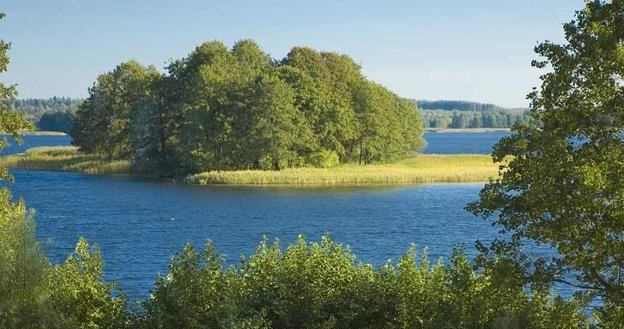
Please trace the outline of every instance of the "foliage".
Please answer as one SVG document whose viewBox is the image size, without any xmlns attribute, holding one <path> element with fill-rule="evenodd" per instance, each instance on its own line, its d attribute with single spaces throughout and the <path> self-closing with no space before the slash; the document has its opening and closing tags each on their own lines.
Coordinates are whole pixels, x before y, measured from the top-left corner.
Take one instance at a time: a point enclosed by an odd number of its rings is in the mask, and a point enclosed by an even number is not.
<svg viewBox="0 0 624 329">
<path fill-rule="evenodd" d="M 442 129 L 451 128 L 509 128 L 517 124 L 524 124 L 528 123 L 530 116 L 529 111 L 515 110 L 502 110 L 480 111 L 464 111 L 454 110 L 450 111 L 444 110 L 422 110 L 424 122 L 426 128 L 438 128 Z"/>
<path fill-rule="evenodd" d="M 134 144 L 133 123 L 136 110 L 150 95 L 149 85 L 160 76 L 155 67 L 144 67 L 134 60 L 120 64 L 111 72 L 99 76 L 97 81 L 89 91 L 91 96 L 82 104 L 76 113 L 72 132 L 73 142 L 87 151 L 104 154 L 111 159 L 129 159 L 137 148 Z"/>
<path fill-rule="evenodd" d="M 71 130 L 72 126 L 73 115 L 84 100 L 80 99 L 74 99 L 62 97 L 54 97 L 47 99 L 6 99 L 2 103 L 17 113 L 23 114 L 26 119 L 35 125 L 38 130 L 51 131 L 59 131 L 67 133 Z"/>
<path fill-rule="evenodd" d="M 122 328 L 126 322 L 125 298 L 119 294 L 115 284 L 105 283 L 102 278 L 104 265 L 97 247 L 90 249 L 86 240 L 82 237 L 77 243 L 74 254 L 69 256 L 64 264 L 56 265 L 51 273 L 50 283 L 51 301 L 56 306 L 56 310 L 65 320 L 82 328 Z M 114 293 L 118 296 L 113 297 Z"/>
<path fill-rule="evenodd" d="M 101 75 L 90 91 L 90 95 L 76 115 L 72 136 L 76 145 L 85 152 L 106 154 L 110 159 L 129 160 L 138 171 L 167 175 L 193 173 L 210 170 L 266 169 L 274 170 L 311 165 L 334 165 L 319 160 L 319 156 L 336 154 L 340 163 L 352 162 L 367 163 L 393 161 L 404 157 L 423 146 L 421 118 L 414 105 L 364 77 L 359 66 L 349 56 L 294 47 L 283 60 L 273 60 L 252 40 L 241 40 L 230 49 L 216 41 L 203 43 L 185 58 L 172 62 L 166 69 L 168 74 L 160 75 L 153 67 L 144 67 L 134 61 L 121 64 L 114 71 Z"/>
<path fill-rule="evenodd" d="M 622 309 L 624 302 L 624 177 L 621 170 L 624 165 L 623 115 L 624 93 L 624 0 L 612 1 L 588 1 L 584 9 L 577 12 L 574 20 L 564 25 L 567 43 L 562 45 L 545 42 L 536 47 L 536 51 L 544 60 L 532 63 L 536 68 L 549 68 L 542 78 L 542 88 L 530 94 L 532 123 L 516 128 L 511 136 L 500 141 L 493 154 L 495 161 L 512 155 L 513 161 L 503 165 L 504 170 L 498 179 L 486 185 L 481 192 L 480 201 L 469 206 L 469 210 L 486 218 L 497 215 L 496 223 L 511 236 L 493 243 L 488 253 L 509 258 L 520 265 L 530 281 L 535 284 L 552 280 L 578 287 L 588 299 L 599 297 L 604 304 L 595 311 L 598 321 L 605 327 L 620 328 L 624 320 Z M 552 257 L 528 254 L 526 244 L 549 245 L 558 252 Z"/>
<path fill-rule="evenodd" d="M 424 328 L 511 328 L 513 324 L 527 328 L 587 328 L 587 324 L 575 301 L 550 300 L 547 291 L 537 290 L 530 294 L 525 293 L 523 280 L 496 263 L 484 273 L 476 273 L 462 250 L 455 251 L 447 265 L 441 262 L 431 265 L 425 253 L 419 260 L 416 256 L 413 248 L 395 264 L 389 263 L 380 268 L 357 262 L 354 253 L 325 236 L 319 243 L 308 243 L 301 237 L 283 251 L 278 243 L 270 244 L 266 240 L 258 246 L 254 255 L 242 261 L 240 267 L 225 267 L 223 256 L 217 253 L 210 242 L 200 254 L 187 244 L 182 253 L 173 258 L 167 276 L 158 279 L 155 291 L 145 305 L 146 313 L 142 325 L 147 328 Z"/>
<path fill-rule="evenodd" d="M 112 286 L 102 283 L 102 262 L 98 253 L 91 254 L 85 241 L 81 240 L 77 247 L 77 257 L 70 257 L 65 264 L 53 268 L 42 252 L 35 235 L 35 227 L 32 214 L 27 212 L 23 201 L 13 203 L 9 190 L 3 187 L 0 191 L 0 328 L 122 328 L 125 323 L 121 312 L 125 306 L 123 299 L 111 297 Z M 18 131 L 31 128 L 27 121 L 19 114 L 7 107 L 5 102 L 0 102 L 0 131 L 19 141 Z M 6 52 L 10 46 L 6 43 L 0 40 L 0 73 L 6 71 L 8 60 Z M 15 90 L 0 83 L 0 100 L 5 100 L 15 95 Z M 2 178 L 9 178 L 7 168 L 2 166 Z M 7 146 L 4 138 L 0 148 Z M 0 19 L 5 16 L 0 13 Z"/>
<path fill-rule="evenodd" d="M 308 163 L 315 167 L 322 168 L 330 168 L 335 167 L 339 165 L 339 157 L 335 152 L 326 150 L 320 150 L 309 155 L 308 159 Z"/>
<path fill-rule="evenodd" d="M 36 125 L 37 129 L 43 131 L 57 131 L 61 132 L 68 133 L 72 130 L 73 126 L 73 114 L 70 112 L 50 112 L 48 113 L 44 113 L 39 120 Z"/>
<path fill-rule="evenodd" d="M 442 110 L 451 111 L 455 110 L 460 111 L 480 112 L 487 111 L 493 111 L 504 110 L 504 108 L 493 104 L 480 103 L 476 102 L 463 101 L 447 100 L 430 101 L 424 100 L 410 100 L 414 103 L 421 109 L 428 110 Z"/>
</svg>

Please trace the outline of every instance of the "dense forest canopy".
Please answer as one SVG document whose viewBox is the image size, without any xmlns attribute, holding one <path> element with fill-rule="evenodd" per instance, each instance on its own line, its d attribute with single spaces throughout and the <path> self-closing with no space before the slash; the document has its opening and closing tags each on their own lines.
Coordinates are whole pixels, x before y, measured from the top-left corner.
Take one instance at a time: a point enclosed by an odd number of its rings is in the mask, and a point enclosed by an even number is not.
<svg viewBox="0 0 624 329">
<path fill-rule="evenodd" d="M 23 114 L 29 121 L 33 123 L 38 130 L 70 132 L 72 128 L 73 115 L 84 100 L 82 99 L 74 99 L 63 97 L 54 97 L 46 99 L 7 99 L 2 101 L 3 104 L 15 112 Z"/>
<path fill-rule="evenodd" d="M 281 60 L 273 59 L 251 40 L 241 40 L 230 49 L 218 41 L 204 43 L 186 57 L 169 63 L 163 75 L 153 66 L 144 66 L 135 61 L 123 62 L 112 71 L 101 75 L 89 91 L 89 96 L 77 112 L 72 133 L 75 144 L 85 151 L 107 154 L 111 159 L 131 159 L 136 170 L 166 174 L 195 172 L 226 169 L 279 169 L 302 166 L 325 167 L 347 162 L 368 163 L 398 160 L 423 146 L 421 117 L 415 105 L 364 77 L 359 66 L 348 56 L 330 52 L 319 52 L 311 48 L 295 47 Z"/>
</svg>

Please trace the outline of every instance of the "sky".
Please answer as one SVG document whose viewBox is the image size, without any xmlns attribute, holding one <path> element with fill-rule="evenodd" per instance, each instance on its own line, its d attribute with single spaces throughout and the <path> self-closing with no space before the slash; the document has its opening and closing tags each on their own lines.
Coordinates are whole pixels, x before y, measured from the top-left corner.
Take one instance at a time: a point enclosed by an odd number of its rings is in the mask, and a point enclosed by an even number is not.
<svg viewBox="0 0 624 329">
<path fill-rule="evenodd" d="M 8 15 L 0 24 L 0 38 L 12 43 L 10 71 L 0 77 L 1 82 L 17 84 L 20 98 L 45 98 L 53 96 L 84 97 L 99 74 L 112 70 L 119 63 L 131 59 L 162 68 L 171 60 L 184 57 L 203 41 L 220 40 L 230 46 L 240 39 L 252 38 L 275 59 L 283 58 L 293 46 L 305 46 L 347 54 L 360 64 L 365 75 L 403 97 L 432 100 L 443 99 L 487 102 L 509 107 L 523 107 L 527 105 L 526 94 L 539 85 L 540 70 L 531 68 L 530 61 L 537 58 L 533 51 L 538 42 L 546 40 L 564 42 L 562 24 L 571 21 L 575 11 L 582 8 L 583 0 L 413 0 L 409 1 L 397 0 L 307 0 L 218 1 L 204 0 L 3 0 L 0 9 Z"/>
</svg>

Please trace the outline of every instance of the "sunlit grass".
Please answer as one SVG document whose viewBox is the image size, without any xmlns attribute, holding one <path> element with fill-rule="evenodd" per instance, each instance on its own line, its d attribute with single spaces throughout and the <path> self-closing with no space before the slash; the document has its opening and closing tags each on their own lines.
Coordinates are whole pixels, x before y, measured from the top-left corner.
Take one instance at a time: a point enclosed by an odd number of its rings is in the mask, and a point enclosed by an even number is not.
<svg viewBox="0 0 624 329">
<path fill-rule="evenodd" d="M 294 168 L 277 171 L 253 170 L 223 171 L 211 171 L 188 176 L 185 181 L 192 184 L 208 185 L 214 184 L 249 185 L 349 185 L 374 184 L 404 184 L 446 182 L 481 182 L 497 176 L 498 165 L 493 163 L 490 156 L 465 154 L 451 155 L 422 154 L 391 164 L 366 165 L 348 164 L 333 168 Z M 111 161 L 101 156 L 82 153 L 74 147 L 39 147 L 30 149 L 24 153 L 0 158 L 0 167 L 17 168 L 31 170 L 69 171 L 90 174 L 132 174 L 130 161 Z"/>
<path fill-rule="evenodd" d="M 29 149 L 25 153 L 7 156 L 0 158 L 0 167 L 11 168 L 16 168 L 30 170 L 65 171 L 69 171 L 90 174 L 130 174 L 130 165 L 129 161 L 110 161 L 99 155 L 84 154 L 73 147 L 62 146 L 64 147 L 38 147 Z"/>
<path fill-rule="evenodd" d="M 404 184 L 446 182 L 478 182 L 485 181 L 496 176 L 499 165 L 494 164 L 490 156 L 484 155 L 417 155 L 393 164 L 385 164 L 361 166 L 357 165 L 344 165 L 334 168 L 295 168 L 278 171 L 249 170 L 231 171 L 216 171 L 206 172 L 189 176 L 186 181 L 193 184 L 217 184 L 262 185 L 329 185 L 362 184 Z"/>
</svg>

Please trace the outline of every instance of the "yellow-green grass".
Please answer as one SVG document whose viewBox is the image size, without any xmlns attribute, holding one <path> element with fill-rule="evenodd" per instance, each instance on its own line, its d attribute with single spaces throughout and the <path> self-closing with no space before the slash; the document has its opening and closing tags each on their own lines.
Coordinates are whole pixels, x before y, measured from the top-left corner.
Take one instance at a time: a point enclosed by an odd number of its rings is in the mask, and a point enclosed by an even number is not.
<svg viewBox="0 0 624 329">
<path fill-rule="evenodd" d="M 361 166 L 352 164 L 331 168 L 295 168 L 278 171 L 254 170 L 226 171 L 212 171 L 192 175 L 186 178 L 187 183 L 204 185 L 215 184 L 254 185 L 343 185 L 388 184 L 407 184 L 445 182 L 481 182 L 496 177 L 498 170 L 498 165 L 493 163 L 491 157 L 487 155 L 474 155 L 470 154 L 452 155 L 423 154 L 414 156 L 396 163 Z"/>
<path fill-rule="evenodd" d="M 0 167 L 9 168 L 16 168 L 30 170 L 61 171 L 67 171 L 84 173 L 89 174 L 99 174 L 103 175 L 112 174 L 130 174 L 130 165 L 129 161 L 110 161 L 99 155 L 86 154 L 78 151 L 75 147 L 61 146 L 63 147 L 38 147 L 29 149 L 24 153 L 6 156 L 0 158 Z"/>
<path fill-rule="evenodd" d="M 258 170 L 212 171 L 191 175 L 185 178 L 186 183 L 203 185 L 218 184 L 243 185 L 327 185 L 406 184 L 445 182 L 481 182 L 497 176 L 498 165 L 493 163 L 489 155 L 459 154 L 455 155 L 421 154 L 390 164 L 363 165 L 347 164 L 332 168 L 294 168 L 278 171 Z M 130 161 L 111 161 L 99 155 L 81 153 L 74 147 L 40 147 L 30 149 L 24 153 L 2 157 L 0 159 L 0 167 L 25 169 L 30 170 L 69 171 L 90 174 L 132 174 Z"/>
</svg>

